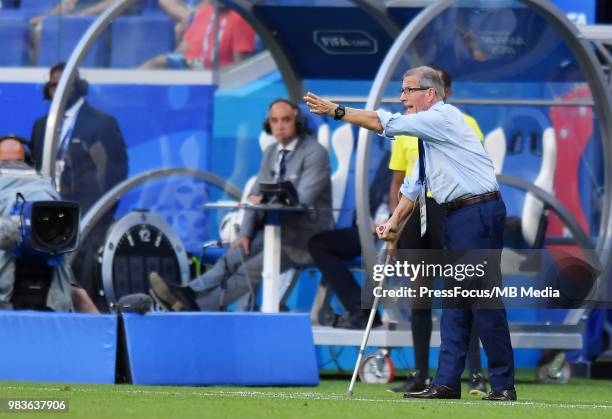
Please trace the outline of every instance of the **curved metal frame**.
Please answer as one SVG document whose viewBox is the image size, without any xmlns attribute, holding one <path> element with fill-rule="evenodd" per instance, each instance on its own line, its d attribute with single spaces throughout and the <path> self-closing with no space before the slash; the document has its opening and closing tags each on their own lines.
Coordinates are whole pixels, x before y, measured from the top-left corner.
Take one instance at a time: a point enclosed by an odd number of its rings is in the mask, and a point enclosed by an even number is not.
<svg viewBox="0 0 612 419">
<path fill-rule="evenodd" d="M 603 265 L 609 268 L 610 256 L 601 250 L 611 248 L 612 236 L 612 220 L 610 216 L 612 192 L 612 138 L 612 97 L 593 53 L 572 24 L 546 0 L 519 0 L 542 15 L 556 28 L 576 58 L 591 87 L 602 137 L 605 176 L 604 181 L 604 206 L 602 212 L 602 221 L 596 248 L 601 254 Z M 125 0 L 116 2 L 103 12 L 82 37 L 69 59 L 61 78 L 48 115 L 43 154 L 42 173 L 54 179 L 56 150 L 60 129 L 60 117 L 64 112 L 66 87 L 74 81 L 75 71 L 96 39 L 108 26 L 115 17 L 122 13 L 137 0 Z M 376 76 L 366 103 L 366 109 L 373 109 L 380 103 L 383 90 L 405 49 L 428 23 L 445 10 L 455 4 L 457 0 L 442 0 L 429 6 L 416 16 L 400 33 L 387 54 Z M 279 68 L 291 99 L 299 100 L 303 93 L 303 84 L 288 57 L 284 47 L 265 24 L 253 12 L 253 3 L 247 0 L 220 0 L 225 4 L 237 11 L 259 34 L 270 50 Z M 356 183 L 357 220 L 364 258 L 368 270 L 372 269 L 375 253 L 368 220 L 369 197 L 367 176 L 369 163 L 367 158 L 370 148 L 370 132 L 360 128 L 357 152 Z M 389 32 L 384 22 L 391 20 L 372 0 L 352 0 L 356 5 L 372 16 Z"/>
<path fill-rule="evenodd" d="M 239 201 L 242 193 L 239 188 L 216 175 L 212 173 L 195 169 L 177 168 L 167 168 L 163 169 L 157 169 L 146 172 L 125 180 L 111 189 L 96 202 L 83 217 L 80 226 L 80 241 L 84 242 L 87 238 L 92 228 L 103 215 L 114 205 L 118 202 L 123 195 L 138 186 L 155 179 L 172 176 L 188 176 L 205 181 L 225 191 L 232 197 Z M 77 252 L 75 252 L 70 255 L 69 261 L 71 264 Z"/>
<path fill-rule="evenodd" d="M 498 182 L 521 189 L 532 194 L 545 205 L 545 208 L 550 209 L 554 212 L 565 226 L 569 229 L 579 246 L 583 249 L 592 249 L 593 245 L 590 239 L 585 233 L 577 221 L 565 206 L 553 195 L 541 188 L 523 179 L 517 177 L 504 175 L 497 175 Z M 591 261 L 596 264 L 594 266 L 599 267 L 599 261 Z"/>
<path fill-rule="evenodd" d="M 111 304 L 117 302 L 117 297 L 115 293 L 113 281 L 113 262 L 119 241 L 124 234 L 130 229 L 139 225 L 146 224 L 154 227 L 166 236 L 170 242 L 177 258 L 181 281 L 182 284 L 188 284 L 190 277 L 190 273 L 187 254 L 185 248 L 176 231 L 157 214 L 146 211 L 132 211 L 126 215 L 111 227 L 108 237 L 104 244 L 104 248 L 101 258 L 101 274 L 103 287 L 107 303 Z"/>
<path fill-rule="evenodd" d="M 42 173 L 54 179 L 58 138 L 61 131 L 60 117 L 64 112 L 66 101 L 65 94 L 68 86 L 73 82 L 76 70 L 93 44 L 101 33 L 108 27 L 114 18 L 120 15 L 137 0 L 119 0 L 104 11 L 93 23 L 82 37 L 68 60 L 64 71 L 60 80 L 48 115 L 43 152 Z M 257 17 L 253 10 L 254 4 L 248 0 L 219 0 L 241 15 L 262 39 L 272 56 L 280 71 L 290 99 L 297 102 L 301 100 L 304 93 L 303 81 L 299 77 L 294 65 L 289 58 L 285 47 L 263 21 Z M 374 18 L 393 39 L 399 34 L 400 28 L 387 14 L 383 6 L 373 0 L 352 0 L 355 5 Z"/>
<path fill-rule="evenodd" d="M 612 239 L 612 220 L 610 216 L 610 201 L 612 197 L 612 158 L 611 154 L 612 138 L 612 97 L 604 80 L 603 74 L 592 51 L 580 37 L 578 32 L 562 13 L 555 9 L 545 0 L 522 0 L 520 1 L 538 12 L 555 27 L 576 58 L 589 83 L 598 114 L 599 128 L 602 137 L 605 173 L 604 182 L 604 206 L 602 212 L 602 221 L 596 248 L 601 258 L 602 265 L 609 270 L 610 255 L 603 249 L 609 249 Z M 374 109 L 380 104 L 384 90 L 404 52 L 422 30 L 437 16 L 456 3 L 456 0 L 442 0 L 427 7 L 406 26 L 389 50 L 372 85 L 365 109 Z M 368 181 L 370 142 L 371 132 L 360 128 L 358 139 L 356 177 L 356 200 L 357 222 L 364 260 L 370 273 L 375 262 L 375 250 L 369 223 L 369 208 Z"/>
</svg>

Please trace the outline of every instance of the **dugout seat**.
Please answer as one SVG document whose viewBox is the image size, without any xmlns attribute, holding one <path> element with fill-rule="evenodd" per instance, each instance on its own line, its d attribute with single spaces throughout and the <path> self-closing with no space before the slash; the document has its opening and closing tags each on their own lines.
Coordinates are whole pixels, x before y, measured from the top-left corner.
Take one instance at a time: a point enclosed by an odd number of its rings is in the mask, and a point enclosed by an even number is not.
<svg viewBox="0 0 612 419">
<path fill-rule="evenodd" d="M 114 68 L 132 68 L 138 66 L 147 60 L 157 55 L 173 51 L 175 46 L 174 23 L 168 16 L 156 14 L 147 14 L 142 16 L 123 16 L 118 18 L 112 23 L 111 34 L 111 43 L 110 66 Z"/>
<path fill-rule="evenodd" d="M 96 18 L 95 16 L 48 16 L 43 22 L 38 60 L 38 66 L 48 67 L 58 62 L 67 60 L 83 35 Z M 97 40 L 92 46 L 83 61 L 82 67 L 106 67 L 108 64 L 108 50 L 109 34 L 106 30 Z"/>
<path fill-rule="evenodd" d="M 508 129 L 497 128 L 486 136 L 484 146 L 494 165 L 496 174 L 502 174 L 506 156 L 508 152 L 519 154 L 526 152 L 540 157 L 540 165 L 537 174 L 533 180 L 533 184 L 554 195 L 554 180 L 557 156 L 557 144 L 553 127 L 543 126 L 539 131 L 536 125 L 527 123 L 531 128 L 527 129 L 527 134 L 522 130 L 514 130 L 507 136 Z M 502 273 L 509 274 L 524 273 L 526 268 L 525 263 L 527 257 L 522 249 L 543 249 L 546 232 L 548 213 L 543 203 L 536 198 L 530 193 L 525 193 L 523 204 L 520 216 L 508 216 L 506 224 L 505 248 L 502 255 Z M 518 120 L 524 122 L 523 114 Z M 515 174 L 522 178 L 520 173 Z"/>
<path fill-rule="evenodd" d="M 11 13 L 5 12 L 0 13 L 0 43 L 3 47 L 3 52 L 0 56 L 0 66 L 12 66 L 19 67 L 27 64 L 29 43 L 28 32 L 28 23 L 26 17 L 20 14 Z"/>
</svg>

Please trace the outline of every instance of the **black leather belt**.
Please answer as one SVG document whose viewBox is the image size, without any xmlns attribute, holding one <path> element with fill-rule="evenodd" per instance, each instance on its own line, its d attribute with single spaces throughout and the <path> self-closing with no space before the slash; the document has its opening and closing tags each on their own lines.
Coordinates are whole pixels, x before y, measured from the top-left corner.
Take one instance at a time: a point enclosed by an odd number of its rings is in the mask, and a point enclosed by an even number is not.
<svg viewBox="0 0 612 419">
<path fill-rule="evenodd" d="M 462 208 L 473 205 L 483 202 L 491 200 L 497 200 L 500 196 L 500 191 L 493 191 L 463 199 L 454 201 L 447 203 L 442 204 L 446 209 L 448 213 L 456 210 Z"/>
</svg>

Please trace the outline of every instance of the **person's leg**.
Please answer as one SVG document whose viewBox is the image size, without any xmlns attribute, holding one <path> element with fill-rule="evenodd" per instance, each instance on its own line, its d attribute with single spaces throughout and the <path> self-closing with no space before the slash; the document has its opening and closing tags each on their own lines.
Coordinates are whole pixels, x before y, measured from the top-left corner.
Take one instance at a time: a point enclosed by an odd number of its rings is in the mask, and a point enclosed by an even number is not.
<svg viewBox="0 0 612 419">
<path fill-rule="evenodd" d="M 412 331 L 414 350 L 415 364 L 416 374 L 417 378 L 425 382 L 429 376 L 429 354 L 432 325 L 432 309 L 413 309 L 411 312 L 412 318 L 411 322 L 412 326 Z"/>
<path fill-rule="evenodd" d="M 467 363 L 470 374 L 471 375 L 481 372 L 482 365 L 481 361 L 480 348 L 479 340 L 475 322 L 474 322 L 470 336 L 470 339 L 468 347 Z"/>
<path fill-rule="evenodd" d="M 461 374 L 465 366 L 465 361 L 473 320 L 472 310 L 468 308 L 469 301 L 462 300 L 457 302 L 461 308 L 446 308 L 443 312 L 441 324 L 441 343 L 438 370 L 434 380 L 434 384 L 440 384 L 459 389 Z M 482 204 L 476 204 L 447 214 L 444 227 L 444 245 L 450 251 L 456 250 L 489 249 L 495 248 L 495 244 L 491 237 L 495 233 L 490 231 L 486 210 L 483 214 Z M 445 281 L 447 286 L 453 286 L 449 277 Z M 452 259 L 457 255 L 447 255 Z M 481 333 L 487 333 L 487 331 L 479 329 Z"/>
<path fill-rule="evenodd" d="M 249 255 L 245 254 L 242 247 L 231 248 L 215 263 L 211 269 L 194 279 L 185 286 L 180 286 L 169 284 L 155 272 L 149 274 L 149 280 L 153 292 L 157 298 L 171 309 L 179 311 L 188 310 L 217 311 L 225 308 L 228 300 L 225 294 L 226 290 L 230 290 L 229 298 L 237 294 L 244 295 L 255 285 L 259 283 L 261 276 L 263 240 L 263 232 L 259 231 L 251 242 Z M 282 268 L 284 258 L 280 258 Z"/>
<path fill-rule="evenodd" d="M 44 17 L 40 17 L 33 18 L 30 22 L 29 38 L 30 42 L 28 54 L 29 54 L 29 61 L 30 65 L 35 66 L 38 64 L 38 58 L 40 47 L 41 36 Z"/>
<path fill-rule="evenodd" d="M 161 9 L 174 20 L 178 22 L 179 21 L 187 20 L 189 18 L 191 11 L 183 1 L 179 0 L 159 0 L 158 4 Z"/>
<path fill-rule="evenodd" d="M 514 389 L 514 360 L 505 309 L 473 309 L 474 317 L 487 358 L 488 362 L 489 380 L 493 391 L 501 391 L 510 389 Z"/>
<path fill-rule="evenodd" d="M 198 277 L 189 282 L 188 287 L 193 290 L 196 294 L 208 292 L 213 289 L 220 287 L 226 279 L 230 278 L 233 274 L 239 270 L 241 266 L 251 258 L 256 256 L 263 251 L 263 230 L 257 232 L 251 241 L 249 254 L 245 254 L 241 246 L 232 249 L 228 249 L 224 255 L 206 272 Z M 261 271 L 257 274 L 261 277 Z"/>
<path fill-rule="evenodd" d="M 332 287 L 346 311 L 361 309 L 361 289 L 345 262 L 359 256 L 361 251 L 357 228 L 352 227 L 318 233 L 310 239 L 308 246 L 309 252 L 317 267 L 322 272 L 322 281 Z"/>
<path fill-rule="evenodd" d="M 454 249 L 467 249 L 482 250 L 501 249 L 503 245 L 503 232 L 506 212 L 504 202 L 500 200 L 487 201 L 452 213 L 447 216 L 447 224 L 445 228 L 445 240 L 448 247 Z M 482 300 L 477 302 L 489 307 L 494 304 L 496 308 L 472 308 L 473 316 L 482 343 L 488 358 L 489 378 L 493 391 L 514 390 L 514 364 L 513 353 L 505 310 L 501 301 Z M 500 253 L 489 257 L 493 262 L 488 264 L 485 280 L 481 286 L 489 288 L 501 285 Z"/>
<path fill-rule="evenodd" d="M 259 286 L 262 280 L 263 260 L 263 250 L 260 248 L 251 250 L 248 258 L 243 260 L 236 270 L 218 286 L 205 292 L 200 292 L 196 294 L 196 302 L 201 311 L 207 311 L 224 310 L 229 305 L 233 303 L 245 295 L 250 294 L 254 302 Z M 286 255 L 281 255 L 281 272 L 291 268 L 293 265 Z"/>
<path fill-rule="evenodd" d="M 422 238 L 420 231 L 420 218 L 417 213 L 412 216 L 405 227 L 398 241 L 398 250 L 415 250 L 442 249 L 442 233 L 444 218 L 444 209 L 431 198 L 427 198 L 426 202 L 427 208 L 427 228 L 426 233 Z M 413 303 L 417 306 L 411 310 L 411 320 L 416 374 L 418 378 L 424 381 L 429 377 L 429 355 L 432 326 L 431 298 L 420 298 Z M 413 288 L 418 289 L 422 286 L 430 288 L 433 278 L 419 278 L 413 284 Z"/>
<path fill-rule="evenodd" d="M 76 312 L 83 313 L 90 313 L 99 314 L 100 312 L 87 293 L 84 289 L 78 286 L 71 284 L 71 298 Z"/>
<path fill-rule="evenodd" d="M 485 396 L 487 392 L 487 388 L 486 381 L 483 375 L 482 370 L 480 350 L 480 343 L 476 325 L 476 321 L 473 321 L 468 348 L 467 361 L 469 374 L 468 391 L 470 395 L 477 396 Z"/>
<path fill-rule="evenodd" d="M 251 252 L 241 265 L 231 272 L 227 269 L 221 277 L 220 281 L 215 280 L 215 286 L 209 287 L 202 291 L 196 293 L 196 302 L 201 311 L 212 311 L 223 310 L 234 301 L 246 294 L 251 293 L 254 299 L 257 287 L 261 281 L 261 277 L 263 264 L 263 251 L 255 253 Z"/>
<path fill-rule="evenodd" d="M 153 57 L 143 63 L 139 67 L 139 69 L 163 69 L 167 67 L 168 63 L 168 54 L 160 54 Z"/>
<path fill-rule="evenodd" d="M 472 320 L 472 313 L 470 309 L 448 308 L 443 311 L 440 330 L 441 336 L 441 341 L 438 368 L 436 375 L 433 380 L 434 384 L 447 386 L 459 390 L 461 374 L 465 366 L 465 361 Z"/>
<path fill-rule="evenodd" d="M 74 273 L 76 282 L 82 287 L 91 302 L 96 305 L 98 310 L 103 311 L 108 311 L 108 303 L 101 292 L 99 291 L 103 289 L 102 278 L 98 271 L 98 259 L 100 250 L 104 245 L 104 241 L 108 230 L 114 221 L 114 209 L 111 209 L 93 226 L 86 240 L 80 242 L 76 257 L 74 257 L 71 268 Z M 121 288 L 125 291 L 129 290 L 129 284 L 123 284 Z M 117 292 L 119 288 L 114 289 Z M 121 296 L 125 293 L 119 293 Z"/>
</svg>

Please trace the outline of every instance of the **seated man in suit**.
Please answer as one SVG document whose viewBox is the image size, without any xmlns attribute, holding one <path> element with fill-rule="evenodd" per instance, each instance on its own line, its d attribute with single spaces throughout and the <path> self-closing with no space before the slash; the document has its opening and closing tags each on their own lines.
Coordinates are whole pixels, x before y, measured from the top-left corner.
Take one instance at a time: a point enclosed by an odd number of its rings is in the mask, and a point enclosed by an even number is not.
<svg viewBox="0 0 612 419">
<path fill-rule="evenodd" d="M 278 141 L 265 149 L 257 177 L 249 198 L 249 203 L 258 204 L 262 202 L 260 183 L 290 181 L 296 189 L 299 202 L 317 209 L 317 216 L 303 212 L 281 214 L 281 241 L 282 245 L 281 270 L 285 270 L 296 264 L 311 263 L 307 247 L 308 239 L 318 232 L 332 228 L 330 168 L 328 154 L 312 135 L 300 110 L 294 103 L 284 99 L 277 99 L 269 106 L 267 118 L 264 122 L 264 129 Z M 175 310 L 197 310 L 210 311 L 223 309 L 256 287 L 260 283 L 263 264 L 263 238 L 264 216 L 261 212 L 247 210 L 240 229 L 240 236 L 210 270 L 183 287 L 167 283 L 154 272 L 149 277 L 153 293 L 162 303 Z"/>
</svg>

